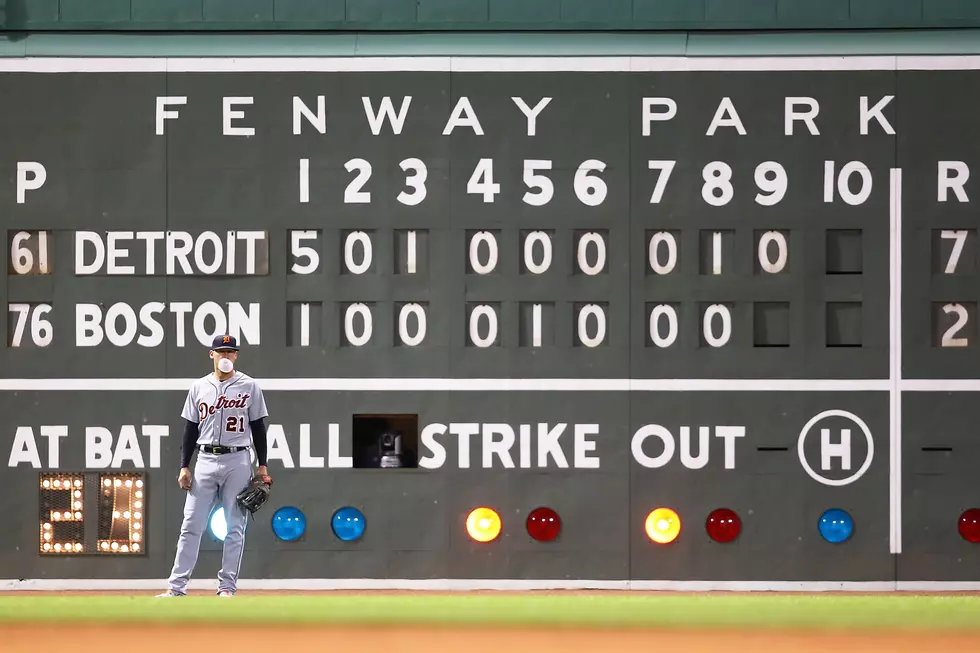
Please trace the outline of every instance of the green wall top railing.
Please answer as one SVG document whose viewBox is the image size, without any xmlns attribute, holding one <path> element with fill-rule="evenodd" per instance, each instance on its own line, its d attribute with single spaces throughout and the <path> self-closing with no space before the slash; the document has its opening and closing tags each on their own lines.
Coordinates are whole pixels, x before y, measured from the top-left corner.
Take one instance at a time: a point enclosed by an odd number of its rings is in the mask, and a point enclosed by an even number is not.
<svg viewBox="0 0 980 653">
<path fill-rule="evenodd" d="M 493 31 L 686 30 L 883 29 L 980 27 L 980 1 L 974 0 L 0 0 L 0 31 L 89 31 L 94 30 L 161 31 L 240 30 L 259 31 L 339 31 L 480 30 Z"/>
</svg>

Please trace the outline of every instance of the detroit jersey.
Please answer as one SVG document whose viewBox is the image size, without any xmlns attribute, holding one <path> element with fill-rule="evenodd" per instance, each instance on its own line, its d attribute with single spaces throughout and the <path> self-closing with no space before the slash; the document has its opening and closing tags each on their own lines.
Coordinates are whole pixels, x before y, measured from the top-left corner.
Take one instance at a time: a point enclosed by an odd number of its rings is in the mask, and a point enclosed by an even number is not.
<svg viewBox="0 0 980 653">
<path fill-rule="evenodd" d="M 199 424 L 198 445 L 252 446 L 250 422 L 268 416 L 267 406 L 261 389 L 255 380 L 246 374 L 237 371 L 225 381 L 220 381 L 212 374 L 197 379 L 190 388 L 181 414 L 183 418 Z"/>
</svg>

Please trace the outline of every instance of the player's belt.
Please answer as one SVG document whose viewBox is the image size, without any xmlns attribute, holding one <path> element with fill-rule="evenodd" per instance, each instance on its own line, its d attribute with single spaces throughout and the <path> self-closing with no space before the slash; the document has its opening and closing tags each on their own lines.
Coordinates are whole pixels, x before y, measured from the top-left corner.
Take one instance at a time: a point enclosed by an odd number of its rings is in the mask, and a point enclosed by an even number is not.
<svg viewBox="0 0 980 653">
<path fill-rule="evenodd" d="M 199 450 L 204 453 L 220 455 L 220 454 L 235 453 L 235 452 L 247 450 L 250 447 L 244 446 L 226 446 L 204 445 L 200 445 Z"/>
</svg>

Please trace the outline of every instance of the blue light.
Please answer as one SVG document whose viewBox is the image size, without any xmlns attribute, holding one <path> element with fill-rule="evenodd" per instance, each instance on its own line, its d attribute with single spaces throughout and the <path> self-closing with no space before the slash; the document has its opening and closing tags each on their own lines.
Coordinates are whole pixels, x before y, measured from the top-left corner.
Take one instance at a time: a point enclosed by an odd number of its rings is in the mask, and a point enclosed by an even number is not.
<svg viewBox="0 0 980 653">
<path fill-rule="evenodd" d="M 845 511 L 840 509 L 828 509 L 822 514 L 818 523 L 818 529 L 822 537 L 827 541 L 833 543 L 840 543 L 844 542 L 850 538 L 853 532 L 854 525 L 852 517 Z"/>
<path fill-rule="evenodd" d="M 227 534 L 227 525 L 223 509 L 222 507 L 218 507 L 212 514 L 209 520 L 209 529 L 213 537 L 220 541 L 224 541 Z"/>
<path fill-rule="evenodd" d="M 344 541 L 351 541 L 359 539 L 364 533 L 366 525 L 366 521 L 363 514 L 357 509 L 352 507 L 345 507 L 336 511 L 333 516 L 331 524 L 334 534 L 340 539 Z"/>
<path fill-rule="evenodd" d="M 292 541 L 298 539 L 304 534 L 306 526 L 306 518 L 302 511 L 295 507 L 287 506 L 279 509 L 272 515 L 272 528 L 275 535 L 280 539 L 286 541 Z"/>
</svg>

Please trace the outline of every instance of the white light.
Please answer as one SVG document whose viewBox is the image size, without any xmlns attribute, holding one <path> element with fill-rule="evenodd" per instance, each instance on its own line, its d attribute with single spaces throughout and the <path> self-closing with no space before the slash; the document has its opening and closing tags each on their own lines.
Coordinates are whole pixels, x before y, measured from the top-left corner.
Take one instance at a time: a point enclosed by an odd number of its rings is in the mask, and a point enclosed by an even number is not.
<svg viewBox="0 0 980 653">
<path fill-rule="evenodd" d="M 50 488 L 51 484 L 49 480 L 45 480 L 42 485 L 43 485 L 44 488 Z"/>
<path fill-rule="evenodd" d="M 143 486 L 143 481 L 141 480 L 137 480 L 136 483 L 136 487 L 138 488 L 142 488 Z"/>
<path fill-rule="evenodd" d="M 119 519 L 120 517 L 120 512 L 118 511 L 114 511 L 112 516 L 113 516 L 114 519 Z"/>
<path fill-rule="evenodd" d="M 82 551 L 83 547 L 81 543 L 76 543 L 75 546 L 75 550 L 78 551 Z"/>
<path fill-rule="evenodd" d="M 127 488 L 132 487 L 132 481 L 130 480 L 126 480 L 125 483 L 125 485 Z"/>
<path fill-rule="evenodd" d="M 49 523 L 44 523 L 43 528 L 46 530 L 50 530 L 51 528 L 51 524 Z"/>
<path fill-rule="evenodd" d="M 139 551 L 140 549 L 139 544 L 133 544 L 132 546 L 132 550 L 135 551 Z"/>
<path fill-rule="evenodd" d="M 55 550 L 61 551 L 61 545 L 60 543 L 56 543 L 54 546 Z"/>
<path fill-rule="evenodd" d="M 136 542 L 140 541 L 141 539 L 141 535 L 138 533 L 134 533 L 132 537 L 132 540 Z"/>
<path fill-rule="evenodd" d="M 77 479 L 74 482 L 75 487 L 81 487 L 82 485 L 82 481 Z"/>
<path fill-rule="evenodd" d="M 133 525 L 133 529 L 136 530 L 140 530 L 141 528 L 141 523 L 139 522 L 134 522 Z"/>
<path fill-rule="evenodd" d="M 120 550 L 122 551 L 120 552 L 128 552 L 128 546 L 123 544 Z"/>
<path fill-rule="evenodd" d="M 76 490 L 74 493 L 74 497 L 77 498 L 81 498 L 82 494 L 81 491 Z"/>
<path fill-rule="evenodd" d="M 109 543 L 104 541 L 103 541 L 101 545 L 102 549 L 107 550 L 109 549 Z"/>
<path fill-rule="evenodd" d="M 47 533 L 44 533 L 43 539 L 47 541 L 51 539 L 52 536 L 50 532 L 45 532 Z"/>
<path fill-rule="evenodd" d="M 77 510 L 82 508 L 82 502 L 78 501 L 75 501 L 73 504 L 73 508 Z"/>
<path fill-rule="evenodd" d="M 227 534 L 227 525 L 224 513 L 223 508 L 218 508 L 212 515 L 210 519 L 209 529 L 214 537 L 220 541 L 224 541 Z"/>
<path fill-rule="evenodd" d="M 61 483 L 61 481 L 56 479 L 53 483 L 54 487 L 60 487 Z"/>
<path fill-rule="evenodd" d="M 50 551 L 51 549 L 51 544 L 45 543 L 43 549 L 46 551 Z"/>
<path fill-rule="evenodd" d="M 113 484 L 116 488 L 117 487 L 121 486 L 121 480 L 119 479 L 114 479 Z"/>
<path fill-rule="evenodd" d="M 138 499 L 142 499 L 143 497 L 143 492 L 139 490 L 138 489 L 135 493 L 135 498 Z"/>
<path fill-rule="evenodd" d="M 110 479 L 105 479 L 103 483 L 104 486 L 106 487 L 110 487 L 112 484 Z"/>
<path fill-rule="evenodd" d="M 60 520 L 61 513 L 59 512 L 54 512 L 52 516 L 54 520 Z"/>
<path fill-rule="evenodd" d="M 143 508 L 142 507 L 142 502 L 140 501 L 135 501 L 134 504 L 134 508 L 139 509 Z"/>
<path fill-rule="evenodd" d="M 657 523 L 657 528 L 664 531 L 668 530 L 668 529 L 670 525 L 668 520 L 664 519 L 660 519 Z"/>
<path fill-rule="evenodd" d="M 117 550 L 119 546 L 117 542 L 112 542 L 111 545 L 110 544 L 112 550 Z"/>
<path fill-rule="evenodd" d="M 80 519 L 82 518 L 82 514 L 80 511 L 75 513 L 75 519 Z"/>
<path fill-rule="evenodd" d="M 126 519 L 130 519 L 130 512 L 128 511 L 124 511 L 123 514 L 123 518 Z"/>
<path fill-rule="evenodd" d="M 136 519 L 141 519 L 141 512 L 137 512 L 133 513 L 133 518 Z"/>
</svg>

